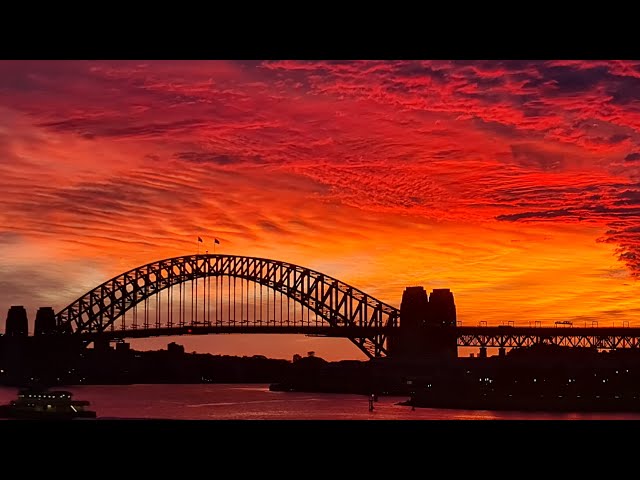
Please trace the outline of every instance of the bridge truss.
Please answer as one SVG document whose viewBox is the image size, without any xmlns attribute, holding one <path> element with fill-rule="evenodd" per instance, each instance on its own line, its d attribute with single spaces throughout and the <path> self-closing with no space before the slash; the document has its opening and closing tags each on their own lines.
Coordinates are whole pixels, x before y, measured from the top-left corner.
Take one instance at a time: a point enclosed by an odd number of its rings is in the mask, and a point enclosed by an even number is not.
<svg viewBox="0 0 640 480">
<path fill-rule="evenodd" d="M 536 344 L 550 344 L 571 347 L 586 347 L 610 350 L 625 348 L 640 348 L 640 328 L 620 327 L 584 327 L 568 328 L 546 327 L 486 327 L 457 327 L 458 346 L 469 347 L 500 347 L 509 348 L 530 346 Z"/>
<path fill-rule="evenodd" d="M 114 277 L 88 292 L 56 314 L 57 324 L 61 333 L 83 335 L 88 339 L 101 335 L 115 338 L 117 330 L 125 336 L 153 336 L 153 332 L 201 332 L 206 328 L 209 333 L 246 330 L 264 333 L 276 330 L 280 333 L 332 332 L 332 336 L 346 336 L 370 358 L 387 355 L 387 332 L 399 325 L 399 310 L 374 298 L 358 289 L 320 272 L 285 262 L 253 257 L 203 254 L 169 258 L 144 265 Z"/>
</svg>

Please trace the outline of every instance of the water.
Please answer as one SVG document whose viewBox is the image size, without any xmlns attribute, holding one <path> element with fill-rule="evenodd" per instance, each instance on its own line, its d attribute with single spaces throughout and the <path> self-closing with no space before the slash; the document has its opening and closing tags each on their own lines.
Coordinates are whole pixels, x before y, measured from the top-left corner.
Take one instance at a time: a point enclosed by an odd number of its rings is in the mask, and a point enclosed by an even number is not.
<svg viewBox="0 0 640 480">
<path fill-rule="evenodd" d="M 96 411 L 99 418 L 106 419 L 120 418 L 151 419 L 240 419 L 253 420 L 264 419 L 383 420 L 415 420 L 420 419 L 435 420 L 554 419 L 640 419 L 640 414 L 615 414 L 503 412 L 475 410 L 419 409 L 412 411 L 411 407 L 396 405 L 407 397 L 380 397 L 373 412 L 368 411 L 368 398 L 362 395 L 270 392 L 267 385 L 257 384 L 208 384 L 204 385 L 137 385 L 81 386 L 64 388 L 73 393 L 76 400 L 88 400 L 91 404 L 90 408 Z M 0 403 L 5 404 L 16 397 L 17 389 L 0 386 Z"/>
</svg>

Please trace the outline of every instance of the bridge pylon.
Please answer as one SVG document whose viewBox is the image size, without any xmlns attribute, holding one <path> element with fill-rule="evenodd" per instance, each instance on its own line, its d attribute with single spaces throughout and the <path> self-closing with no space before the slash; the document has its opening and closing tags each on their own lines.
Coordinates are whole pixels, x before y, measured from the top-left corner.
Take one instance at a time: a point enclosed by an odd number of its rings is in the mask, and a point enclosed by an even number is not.
<svg viewBox="0 0 640 480">
<path fill-rule="evenodd" d="M 40 307 L 36 314 L 34 326 L 34 336 L 43 335 L 52 335 L 57 333 L 57 327 L 55 315 L 53 307 Z"/>
<path fill-rule="evenodd" d="M 428 357 L 457 358 L 456 312 L 453 294 L 449 289 L 434 289 L 429 296 L 423 286 L 414 286 L 406 288 L 403 294 L 400 310 L 400 322 L 398 334 L 389 339 L 389 353 L 391 357 L 416 359 Z"/>
<path fill-rule="evenodd" d="M 26 309 L 22 306 L 11 306 L 8 311 L 5 327 L 5 335 L 11 337 L 24 337 L 28 336 L 28 321 Z"/>
</svg>

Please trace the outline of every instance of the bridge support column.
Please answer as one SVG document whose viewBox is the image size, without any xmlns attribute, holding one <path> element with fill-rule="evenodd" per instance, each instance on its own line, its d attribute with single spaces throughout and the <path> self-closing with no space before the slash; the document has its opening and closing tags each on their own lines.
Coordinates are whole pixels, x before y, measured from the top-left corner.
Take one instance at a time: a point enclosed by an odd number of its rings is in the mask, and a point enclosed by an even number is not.
<svg viewBox="0 0 640 480">
<path fill-rule="evenodd" d="M 52 307 L 42 307 L 38 309 L 36 315 L 34 329 L 34 335 L 51 335 L 56 333 L 56 322 L 55 315 L 54 311 Z"/>
<path fill-rule="evenodd" d="M 400 310 L 401 312 L 400 317 L 399 334 L 390 340 L 389 350 L 390 356 L 407 358 L 408 357 L 418 357 L 423 354 L 424 346 L 423 336 L 424 324 L 428 306 L 428 294 L 422 286 L 416 287 L 407 287 L 403 293 Z"/>
<path fill-rule="evenodd" d="M 505 357 L 506 355 L 506 351 L 505 347 L 500 347 L 498 353 L 499 353 L 499 357 Z"/>
<path fill-rule="evenodd" d="M 487 348 L 485 347 L 480 347 L 479 356 L 479 358 L 487 358 Z"/>
<path fill-rule="evenodd" d="M 457 358 L 456 311 L 453 294 L 449 289 L 434 289 L 429 296 L 429 303 L 425 325 L 428 330 L 426 337 L 425 349 L 429 352 L 447 358 Z"/>
<path fill-rule="evenodd" d="M 429 297 L 424 287 L 418 286 L 416 287 L 407 287 L 403 294 L 400 310 L 400 326 L 398 335 L 390 340 L 389 350 L 390 356 L 410 358 L 434 357 L 453 358 L 457 357 L 456 313 L 453 296 L 449 289 L 434 289 Z"/>
</svg>

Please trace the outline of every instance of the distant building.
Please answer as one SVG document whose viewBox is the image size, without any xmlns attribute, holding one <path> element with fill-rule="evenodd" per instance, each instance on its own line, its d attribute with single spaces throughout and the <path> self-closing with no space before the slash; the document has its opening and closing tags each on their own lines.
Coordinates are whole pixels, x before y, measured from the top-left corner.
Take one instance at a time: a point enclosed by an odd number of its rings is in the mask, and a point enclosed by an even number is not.
<svg viewBox="0 0 640 480">
<path fill-rule="evenodd" d="M 185 347 L 174 342 L 172 342 L 167 345 L 167 350 L 169 353 L 178 354 L 185 354 Z"/>
<path fill-rule="evenodd" d="M 116 351 L 130 351 L 130 344 L 125 342 L 120 342 L 116 344 Z"/>
</svg>

